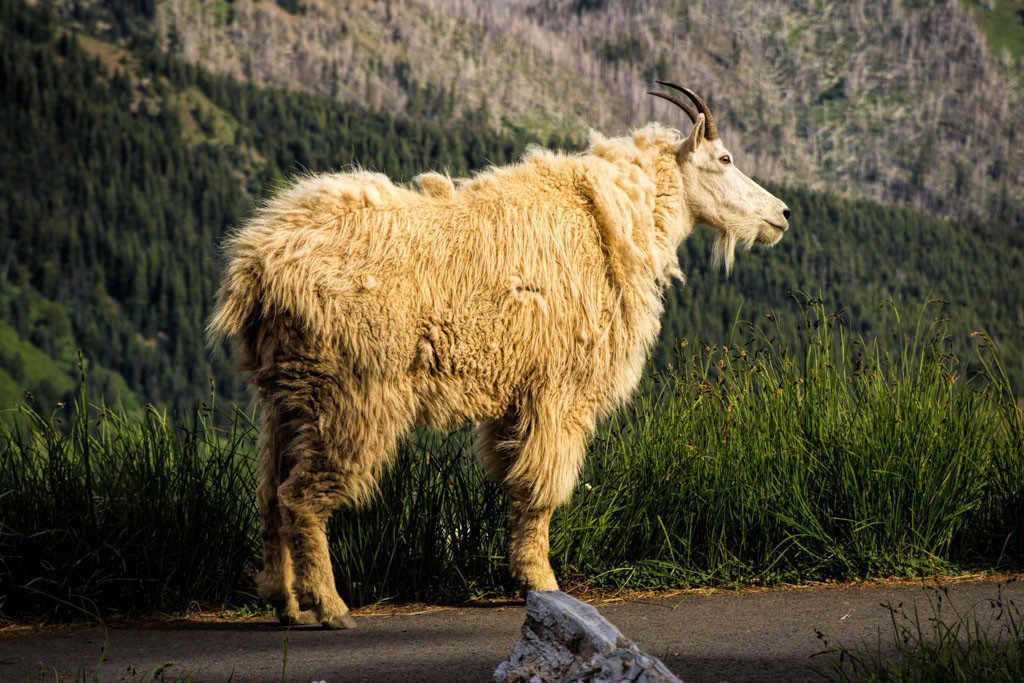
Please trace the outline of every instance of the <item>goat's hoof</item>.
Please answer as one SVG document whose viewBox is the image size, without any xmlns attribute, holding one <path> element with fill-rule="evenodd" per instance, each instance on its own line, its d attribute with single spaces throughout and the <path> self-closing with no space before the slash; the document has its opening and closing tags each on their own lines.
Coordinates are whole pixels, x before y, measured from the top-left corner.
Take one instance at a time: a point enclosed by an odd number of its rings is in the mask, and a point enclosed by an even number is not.
<svg viewBox="0 0 1024 683">
<path fill-rule="evenodd" d="M 526 594 L 532 591 L 556 591 L 560 590 L 558 583 L 553 573 L 549 571 L 547 572 L 538 572 L 519 579 L 520 595 L 525 598 Z"/>
<path fill-rule="evenodd" d="M 561 590 L 558 588 L 544 587 L 521 585 L 519 588 L 518 594 L 519 598 L 525 600 L 530 592 L 537 591 L 556 591 Z"/>
<path fill-rule="evenodd" d="M 354 629 L 357 625 L 355 619 L 350 615 L 346 613 L 341 615 L 333 615 L 324 618 L 321 622 L 322 628 L 331 630 Z"/>
<path fill-rule="evenodd" d="M 307 610 L 303 610 L 297 614 L 278 614 L 279 621 L 282 625 L 291 627 L 296 626 L 314 625 L 320 623 L 314 612 Z"/>
</svg>

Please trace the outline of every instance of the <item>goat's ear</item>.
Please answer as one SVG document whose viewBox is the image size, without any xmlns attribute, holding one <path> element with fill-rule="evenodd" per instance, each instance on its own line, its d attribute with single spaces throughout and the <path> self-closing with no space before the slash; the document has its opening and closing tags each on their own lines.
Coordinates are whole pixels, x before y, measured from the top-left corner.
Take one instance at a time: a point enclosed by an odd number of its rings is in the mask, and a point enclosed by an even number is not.
<svg viewBox="0 0 1024 683">
<path fill-rule="evenodd" d="M 681 164 L 688 155 L 696 151 L 705 138 L 705 117 L 703 113 L 699 113 L 688 137 L 681 144 L 677 153 L 677 159 Z"/>
</svg>

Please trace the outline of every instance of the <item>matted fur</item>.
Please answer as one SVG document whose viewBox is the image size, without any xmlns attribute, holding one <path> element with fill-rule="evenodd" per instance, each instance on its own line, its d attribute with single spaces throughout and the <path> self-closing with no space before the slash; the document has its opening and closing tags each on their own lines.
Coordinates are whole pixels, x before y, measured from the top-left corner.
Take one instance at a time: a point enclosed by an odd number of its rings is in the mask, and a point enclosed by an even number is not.
<svg viewBox="0 0 1024 683">
<path fill-rule="evenodd" d="M 247 341 L 245 366 L 257 387 L 290 353 L 313 354 L 333 372 L 384 383 L 404 396 L 406 421 L 446 428 L 501 417 L 514 402 L 544 395 L 543 410 L 552 420 L 572 418 L 589 431 L 597 416 L 630 396 L 659 328 L 662 286 L 678 271 L 676 250 L 687 229 L 675 156 L 679 133 L 651 125 L 628 138 L 606 139 L 594 133 L 588 152 L 577 156 L 531 148 L 519 164 L 485 171 L 457 187 L 436 173 L 419 177 L 422 193 L 396 186 L 383 175 L 364 172 L 308 176 L 272 199 L 226 241 L 227 272 L 209 329 L 214 338 L 235 336 Z M 579 458 L 571 458 L 554 477 L 541 477 L 527 484 L 537 502 L 560 503 L 570 494 Z M 302 349 L 279 349 L 270 339 L 282 323 L 303 339 Z M 520 459 L 510 474 L 550 466 Z M 355 491 L 360 497 L 373 482 L 367 478 Z"/>
<path fill-rule="evenodd" d="M 261 594 L 293 618 L 299 605 L 314 608 L 321 619 L 347 611 L 335 594 L 322 526 L 335 505 L 364 501 L 400 439 L 414 424 L 449 429 L 469 422 L 478 424 L 477 448 L 488 475 L 508 486 L 514 523 L 511 561 L 514 574 L 532 588 L 558 587 L 547 560 L 547 526 L 552 510 L 570 497 L 596 419 L 630 397 L 659 328 L 663 288 L 678 271 L 677 248 L 697 221 L 685 203 L 678 153 L 682 140 L 678 132 L 651 124 L 628 137 L 608 139 L 593 133 L 587 151 L 573 155 L 531 148 L 520 162 L 455 182 L 434 172 L 416 177 L 417 190 L 397 186 L 381 174 L 360 172 L 307 176 L 273 198 L 226 241 L 227 269 L 209 328 L 211 338 L 237 337 L 246 371 L 263 414 L 261 507 L 266 568 L 260 578 Z M 290 541 L 287 550 L 277 540 L 282 534 Z"/>
</svg>

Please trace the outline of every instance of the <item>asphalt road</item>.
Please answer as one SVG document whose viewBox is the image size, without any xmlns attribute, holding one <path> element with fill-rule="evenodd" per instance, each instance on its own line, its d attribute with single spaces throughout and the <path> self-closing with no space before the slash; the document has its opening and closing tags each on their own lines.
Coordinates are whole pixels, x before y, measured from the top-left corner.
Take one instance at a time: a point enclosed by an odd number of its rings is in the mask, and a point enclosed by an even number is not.
<svg viewBox="0 0 1024 683">
<path fill-rule="evenodd" d="M 486 681 L 517 640 L 525 612 L 522 605 L 498 607 L 449 609 L 418 614 L 356 617 L 359 627 L 352 631 L 325 631 L 315 628 L 285 630 L 265 619 L 242 622 L 174 622 L 122 629 L 94 629 L 68 633 L 0 636 L 0 680 L 54 680 L 54 672 L 72 679 L 100 677 L 104 681 L 135 680 L 165 665 L 164 675 L 172 680 L 190 670 L 197 681 L 270 681 Z M 599 605 L 600 612 L 646 651 L 659 657 L 685 681 L 822 680 L 817 670 L 828 666 L 828 657 L 811 657 L 824 648 L 815 631 L 820 631 L 835 643 L 877 642 L 879 632 L 889 633 L 889 613 L 882 604 L 916 603 L 926 608 L 929 590 L 918 587 L 831 587 L 742 593 L 693 594 Z M 968 583 L 949 586 L 951 600 L 962 610 L 983 603 L 998 591 L 995 583 Z M 1004 591 L 1020 605 L 1024 600 L 1024 586 L 1011 582 Z"/>
</svg>

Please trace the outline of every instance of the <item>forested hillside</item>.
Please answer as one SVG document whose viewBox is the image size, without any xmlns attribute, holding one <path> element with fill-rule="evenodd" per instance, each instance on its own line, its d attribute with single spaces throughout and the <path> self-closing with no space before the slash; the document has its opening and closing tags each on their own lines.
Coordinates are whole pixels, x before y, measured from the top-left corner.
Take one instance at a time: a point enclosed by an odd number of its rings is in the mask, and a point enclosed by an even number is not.
<svg viewBox="0 0 1024 683">
<path fill-rule="evenodd" d="M 524 147 L 525 139 L 473 133 L 470 121 L 449 129 L 408 117 L 394 117 L 308 95 L 263 89 L 216 77 L 147 49 L 131 50 L 65 31 L 43 3 L 33 10 L 18 3 L 4 3 L 0 61 L 0 245 L 1 321 L 0 334 L 18 338 L 0 354 L 0 389 L 5 403 L 20 396 L 15 387 L 31 389 L 46 403 L 62 398 L 75 385 L 74 347 L 84 348 L 94 376 L 112 397 L 122 377 L 143 399 L 163 403 L 195 400 L 208 392 L 208 378 L 215 377 L 222 395 L 241 396 L 224 354 L 207 354 L 201 333 L 218 274 L 217 240 L 227 227 L 238 223 L 252 203 L 290 174 L 360 163 L 406 179 L 421 169 L 443 165 L 458 175 L 489 162 L 507 162 Z M 57 371 L 28 373 L 23 369 L 32 358 L 40 365 L 45 354 Z"/>
<path fill-rule="evenodd" d="M 405 181 L 422 169 L 445 168 L 455 175 L 515 158 L 529 141 L 571 147 L 577 138 L 561 138 L 559 127 L 491 126 L 503 103 L 447 117 L 437 112 L 456 111 L 460 95 L 450 88 L 417 87 L 419 102 L 396 114 L 321 94 L 265 87 L 210 72 L 146 41 L 148 3 L 110 3 L 122 24 L 89 35 L 68 13 L 46 3 L 0 5 L 0 345 L 0 400 L 7 404 L 28 389 L 44 407 L 67 397 L 77 382 L 76 348 L 82 348 L 91 375 L 109 399 L 119 396 L 130 406 L 146 401 L 179 406 L 205 397 L 214 378 L 219 396 L 245 398 L 224 354 L 205 350 L 202 331 L 218 275 L 217 243 L 224 230 L 240 221 L 254 203 L 293 174 L 361 164 Z M 690 283 L 669 293 L 663 340 L 656 356 L 669 363 L 675 337 L 725 342 L 742 303 L 741 318 L 796 316 L 785 293 L 798 290 L 820 295 L 859 331 L 884 336 L 889 331 L 877 309 L 891 296 L 910 316 L 928 298 L 946 298 L 959 351 L 969 348 L 971 331 L 985 329 L 996 339 L 1018 384 L 1024 375 L 1024 255 L 1011 234 L 970 221 L 959 222 L 782 185 L 773 189 L 794 208 L 794 229 L 775 251 L 742 255 L 731 279 L 709 269 L 709 242 L 703 234 L 685 246 L 681 261 Z M 734 122 L 734 137 L 746 135 Z"/>
<path fill-rule="evenodd" d="M 981 218 L 997 230 L 1017 234 L 1024 225 L 1024 155 L 1020 154 L 1021 59 L 1024 54 L 1024 19 L 1020 3 L 1003 0 L 635 0 L 515 0 L 507 3 L 466 0 L 234 0 L 230 2 L 164 1 L 142 4 L 168 51 L 208 70 L 268 86 L 312 92 L 392 113 L 425 115 L 439 121 L 480 116 L 496 131 L 523 130 L 583 137 L 590 126 L 612 133 L 671 115 L 667 106 L 644 95 L 654 77 L 682 81 L 705 93 L 716 110 L 726 140 L 756 176 L 775 182 L 913 206 L 944 215 Z M 119 25 L 102 6 L 126 4 L 66 0 L 93 27 Z"/>
</svg>

